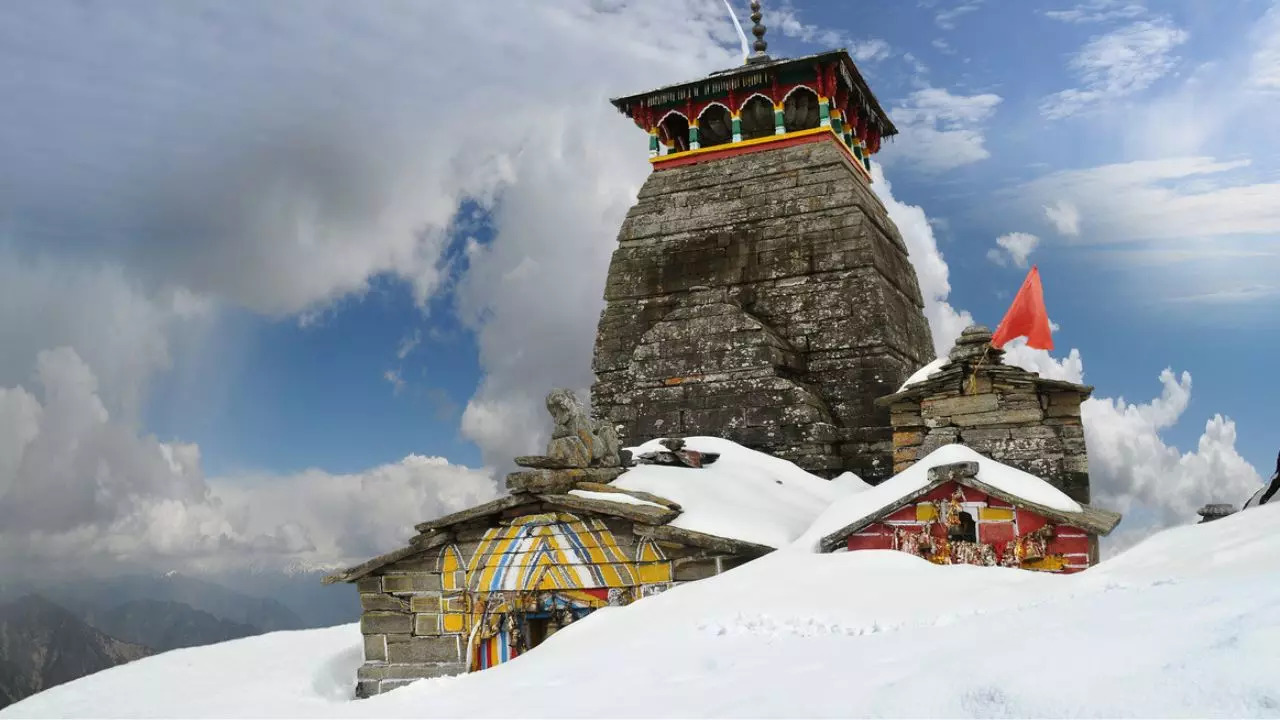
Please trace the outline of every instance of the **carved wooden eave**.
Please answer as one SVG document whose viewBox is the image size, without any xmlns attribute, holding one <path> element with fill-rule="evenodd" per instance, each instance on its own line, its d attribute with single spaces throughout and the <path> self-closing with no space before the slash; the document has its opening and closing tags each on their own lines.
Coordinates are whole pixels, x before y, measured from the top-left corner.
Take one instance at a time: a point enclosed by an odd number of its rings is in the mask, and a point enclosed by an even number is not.
<svg viewBox="0 0 1280 720">
<path fill-rule="evenodd" d="M 819 548 L 824 552 L 829 552 L 840 546 L 851 535 L 874 523 L 882 521 L 894 513 L 948 482 L 955 482 L 999 499 L 1013 506 L 1033 511 L 1056 522 L 1073 526 L 1092 533 L 1104 536 L 1110 533 L 1122 518 L 1121 514 L 1081 504 L 1081 512 L 1063 511 L 1029 501 L 990 485 L 977 478 L 979 468 L 977 462 L 960 462 L 928 468 L 928 482 L 920 489 L 888 501 L 881 507 L 838 530 L 823 537 Z"/>
</svg>

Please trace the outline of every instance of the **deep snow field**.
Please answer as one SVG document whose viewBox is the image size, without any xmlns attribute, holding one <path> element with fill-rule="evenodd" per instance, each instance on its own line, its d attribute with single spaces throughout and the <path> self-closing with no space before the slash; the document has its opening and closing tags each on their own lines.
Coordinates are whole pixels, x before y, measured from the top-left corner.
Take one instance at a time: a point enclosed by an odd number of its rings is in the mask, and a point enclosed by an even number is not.
<svg viewBox="0 0 1280 720">
<path fill-rule="evenodd" d="M 678 588 L 623 608 L 601 610 L 551 638 L 536 651 L 481 674 L 421 681 L 368 700 L 351 700 L 361 644 L 357 625 L 277 633 L 153 656 L 50 689 L 0 711 L 0 717 L 441 717 L 518 716 L 636 717 L 672 716 L 1161 717 L 1280 717 L 1280 503 L 1250 510 L 1216 522 L 1170 529 L 1078 576 L 1056 576 L 1013 569 L 933 565 L 903 553 L 872 551 L 818 555 L 790 546 L 723 575 Z"/>
</svg>

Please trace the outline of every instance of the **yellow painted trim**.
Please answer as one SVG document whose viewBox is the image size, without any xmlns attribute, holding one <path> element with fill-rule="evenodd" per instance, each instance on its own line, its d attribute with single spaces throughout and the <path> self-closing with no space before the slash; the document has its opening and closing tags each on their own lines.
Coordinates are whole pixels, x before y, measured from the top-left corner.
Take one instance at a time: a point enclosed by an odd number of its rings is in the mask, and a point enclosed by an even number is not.
<svg viewBox="0 0 1280 720">
<path fill-rule="evenodd" d="M 650 158 L 650 163 L 656 163 L 667 160 L 692 156 L 735 148 L 759 145 L 777 142 L 792 138 L 801 137 L 828 132 L 835 134 L 829 127 L 817 127 L 778 135 L 770 135 L 732 143 L 726 143 L 708 147 L 668 154 Z"/>
<path fill-rule="evenodd" d="M 986 521 L 1012 521 L 1014 518 L 1014 512 L 1012 508 L 978 507 L 979 520 Z"/>
<path fill-rule="evenodd" d="M 1053 571 L 1061 570 L 1067 565 L 1064 557 L 1060 555 L 1050 555 L 1041 559 L 1033 561 L 1026 561 L 1021 563 L 1021 568 L 1030 570 Z"/>
<path fill-rule="evenodd" d="M 774 110 L 776 111 L 780 111 L 784 110 L 784 104 L 780 103 L 775 103 L 774 106 Z"/>
<path fill-rule="evenodd" d="M 443 626 L 442 628 L 444 633 L 459 633 L 463 631 L 466 625 L 464 616 L 461 614 L 450 613 L 443 616 Z"/>
<path fill-rule="evenodd" d="M 932 504 L 920 504 L 916 506 L 916 515 L 917 521 L 924 522 L 935 520 L 937 516 L 937 508 Z"/>
</svg>

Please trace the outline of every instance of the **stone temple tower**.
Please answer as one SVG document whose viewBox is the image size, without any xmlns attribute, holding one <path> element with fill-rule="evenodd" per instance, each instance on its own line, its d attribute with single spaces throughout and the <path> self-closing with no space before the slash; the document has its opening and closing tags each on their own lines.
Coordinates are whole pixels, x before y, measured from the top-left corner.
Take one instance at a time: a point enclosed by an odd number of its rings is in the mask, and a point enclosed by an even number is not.
<svg viewBox="0 0 1280 720">
<path fill-rule="evenodd" d="M 934 354 L 917 279 L 900 234 L 871 190 L 870 157 L 896 130 L 844 49 L 788 60 L 767 56 L 758 3 L 753 3 L 755 52 L 743 65 L 696 80 L 612 100 L 614 105 L 648 134 L 652 172 L 622 225 L 610 266 L 594 353 L 594 412 L 617 423 L 627 444 L 664 436 L 714 434 L 793 461 L 812 472 L 829 477 L 850 469 L 872 483 L 892 475 L 892 431 L 887 407 L 876 405 L 876 398 L 891 393 Z"/>
</svg>

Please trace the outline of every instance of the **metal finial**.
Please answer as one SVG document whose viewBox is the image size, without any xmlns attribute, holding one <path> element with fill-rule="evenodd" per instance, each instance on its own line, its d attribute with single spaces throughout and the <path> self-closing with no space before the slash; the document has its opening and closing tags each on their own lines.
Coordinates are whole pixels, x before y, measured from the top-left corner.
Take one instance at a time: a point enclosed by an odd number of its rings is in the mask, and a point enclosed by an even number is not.
<svg viewBox="0 0 1280 720">
<path fill-rule="evenodd" d="M 767 43 L 764 39 L 766 28 L 761 22 L 762 19 L 761 4 L 759 0 L 752 0 L 750 4 L 751 12 L 750 18 L 753 22 L 752 32 L 755 37 L 753 48 L 755 52 L 751 60 L 757 61 L 769 59 L 766 53 Z"/>
</svg>

